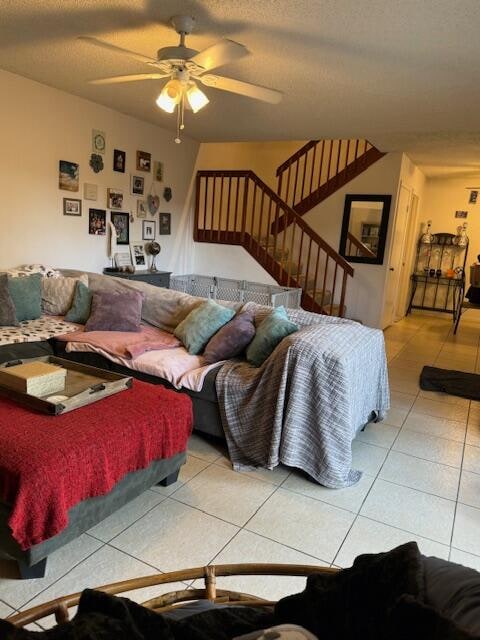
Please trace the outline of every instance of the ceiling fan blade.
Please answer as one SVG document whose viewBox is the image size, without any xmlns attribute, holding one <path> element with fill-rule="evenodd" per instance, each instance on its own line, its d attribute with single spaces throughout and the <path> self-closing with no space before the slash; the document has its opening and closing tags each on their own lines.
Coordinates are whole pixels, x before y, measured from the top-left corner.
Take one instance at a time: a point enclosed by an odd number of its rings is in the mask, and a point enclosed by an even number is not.
<svg viewBox="0 0 480 640">
<path fill-rule="evenodd" d="M 224 39 L 209 47 L 189 59 L 207 71 L 232 62 L 249 55 L 249 51 L 244 45 L 228 39 Z"/>
<path fill-rule="evenodd" d="M 121 83 L 140 81 L 149 80 L 155 80 L 164 78 L 169 76 L 171 74 L 157 73 L 146 73 L 144 74 L 135 74 L 119 76 L 90 80 L 88 84 L 101 85 L 107 85 Z"/>
<path fill-rule="evenodd" d="M 273 104 L 278 104 L 284 95 L 279 91 L 271 89 L 258 85 L 252 84 L 226 77 L 209 74 L 205 74 L 196 78 L 207 86 L 246 96 L 259 100 Z"/>
<path fill-rule="evenodd" d="M 156 63 L 157 61 L 153 58 L 119 47 L 90 36 L 79 36 L 78 39 L 89 43 L 107 50 L 127 56 L 141 62 L 148 63 Z"/>
</svg>

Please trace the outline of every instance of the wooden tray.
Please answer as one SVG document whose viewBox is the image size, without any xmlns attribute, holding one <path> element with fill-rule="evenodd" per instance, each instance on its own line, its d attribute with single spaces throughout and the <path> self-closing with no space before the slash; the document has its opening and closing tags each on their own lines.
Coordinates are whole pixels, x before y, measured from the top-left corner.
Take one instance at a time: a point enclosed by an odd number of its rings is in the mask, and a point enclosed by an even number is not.
<svg viewBox="0 0 480 640">
<path fill-rule="evenodd" d="M 132 377 L 118 374 L 105 370 L 71 361 L 53 356 L 46 356 L 38 358 L 20 359 L 1 364 L 0 368 L 7 367 L 34 361 L 40 361 L 55 364 L 61 366 L 67 370 L 65 389 L 53 395 L 58 396 L 68 396 L 65 400 L 55 402 L 47 399 L 51 394 L 46 397 L 37 397 L 4 387 L 0 383 L 0 396 L 7 397 L 29 408 L 52 415 L 58 415 L 82 407 L 129 388 L 132 386 Z"/>
</svg>

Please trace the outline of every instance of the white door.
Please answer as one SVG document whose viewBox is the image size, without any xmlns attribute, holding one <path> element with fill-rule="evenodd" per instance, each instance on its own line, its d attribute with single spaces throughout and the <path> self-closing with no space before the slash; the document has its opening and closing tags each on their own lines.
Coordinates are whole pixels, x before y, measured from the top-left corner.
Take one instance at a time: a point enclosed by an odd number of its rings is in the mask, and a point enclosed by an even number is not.
<svg viewBox="0 0 480 640">
<path fill-rule="evenodd" d="M 384 301 L 383 320 L 382 325 L 384 328 L 394 323 L 396 314 L 396 308 L 400 278 L 405 247 L 405 243 L 409 213 L 409 207 L 411 196 L 411 191 L 403 185 L 401 185 L 397 202 L 389 261 L 387 265 L 388 270 L 387 274 Z"/>
<path fill-rule="evenodd" d="M 418 204 L 419 200 L 418 195 L 412 192 L 411 200 L 408 214 L 406 231 L 399 283 L 396 303 L 394 320 L 399 322 L 406 314 L 409 300 L 410 290 L 410 281 L 412 270 L 413 272 L 416 245 L 416 241 L 418 234 L 417 224 Z"/>
</svg>

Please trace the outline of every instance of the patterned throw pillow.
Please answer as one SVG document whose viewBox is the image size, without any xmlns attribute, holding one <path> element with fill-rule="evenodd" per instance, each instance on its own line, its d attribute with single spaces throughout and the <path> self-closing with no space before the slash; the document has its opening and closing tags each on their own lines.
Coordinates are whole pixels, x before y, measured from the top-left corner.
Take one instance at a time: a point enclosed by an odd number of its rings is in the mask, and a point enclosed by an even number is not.
<svg viewBox="0 0 480 640">
<path fill-rule="evenodd" d="M 44 313 L 48 315 L 65 315 L 72 306 L 76 288 L 77 282 L 81 282 L 88 287 L 88 277 L 85 273 L 77 278 L 68 277 L 50 278 L 43 278 L 42 283 L 42 308 Z"/>
<path fill-rule="evenodd" d="M 8 277 L 6 273 L 0 273 L 0 326 L 20 326 L 16 316 L 15 306 L 9 291 L 8 282 Z"/>
<path fill-rule="evenodd" d="M 175 329 L 174 335 L 181 340 L 188 352 L 193 355 L 200 354 L 212 336 L 235 315 L 234 309 L 224 307 L 209 299 L 191 311 L 188 315 Z"/>
<path fill-rule="evenodd" d="M 247 361 L 255 367 L 259 367 L 271 354 L 283 338 L 297 331 L 299 327 L 289 320 L 284 307 L 281 306 L 274 309 L 261 323 L 257 329 L 256 334 L 254 338 L 248 347 L 246 353 Z"/>
<path fill-rule="evenodd" d="M 56 278 L 61 277 L 61 273 L 53 268 L 45 265 L 39 264 L 27 264 L 14 268 L 10 269 L 6 272 L 12 277 L 25 277 L 34 274 L 39 274 L 43 277 L 50 278 Z"/>
</svg>

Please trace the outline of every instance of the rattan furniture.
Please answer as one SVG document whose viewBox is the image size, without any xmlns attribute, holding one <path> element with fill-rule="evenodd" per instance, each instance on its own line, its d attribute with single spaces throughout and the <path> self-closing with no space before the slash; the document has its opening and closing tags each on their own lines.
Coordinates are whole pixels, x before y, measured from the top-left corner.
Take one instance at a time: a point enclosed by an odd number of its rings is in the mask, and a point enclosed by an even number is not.
<svg viewBox="0 0 480 640">
<path fill-rule="evenodd" d="M 133 590 L 180 581 L 185 581 L 204 578 L 204 589 L 188 589 L 166 593 L 142 603 L 142 605 L 158 613 L 162 613 L 190 601 L 205 600 L 219 604 L 267 607 L 276 603 L 249 594 L 216 588 L 216 578 L 224 576 L 256 575 L 283 576 L 308 576 L 313 573 L 336 573 L 340 569 L 309 565 L 277 564 L 255 564 L 235 564 L 213 565 L 136 578 L 99 587 L 98 590 L 114 595 L 119 595 Z M 69 620 L 69 609 L 78 605 L 81 593 L 76 593 L 61 597 L 11 616 L 8 620 L 19 627 L 40 621 L 50 615 L 54 615 L 58 624 Z"/>
</svg>

